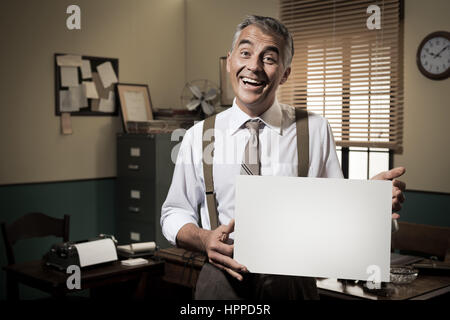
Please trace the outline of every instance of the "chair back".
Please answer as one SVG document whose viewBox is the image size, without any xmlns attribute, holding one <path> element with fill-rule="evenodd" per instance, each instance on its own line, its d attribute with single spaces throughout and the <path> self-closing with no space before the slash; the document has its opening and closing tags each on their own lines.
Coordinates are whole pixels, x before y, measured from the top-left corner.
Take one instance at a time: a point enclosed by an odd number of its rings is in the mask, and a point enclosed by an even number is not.
<svg viewBox="0 0 450 320">
<path fill-rule="evenodd" d="M 437 257 L 439 260 L 444 261 L 448 248 L 450 237 L 450 228 L 404 222 L 399 222 L 399 231 L 392 234 L 391 249 L 396 250 L 405 251 L 409 253 L 414 253 L 429 258 L 433 256 Z"/>
<path fill-rule="evenodd" d="M 19 240 L 32 238 L 49 236 L 53 235 L 54 236 L 63 238 L 64 243 L 65 242 L 69 241 L 69 230 L 70 216 L 65 214 L 63 219 L 59 219 L 48 216 L 42 213 L 32 212 L 34 213 L 28 213 L 7 226 L 5 222 L 1 223 L 1 227 L 6 251 L 8 264 L 15 264 L 15 258 L 13 250 L 13 247 Z"/>
</svg>

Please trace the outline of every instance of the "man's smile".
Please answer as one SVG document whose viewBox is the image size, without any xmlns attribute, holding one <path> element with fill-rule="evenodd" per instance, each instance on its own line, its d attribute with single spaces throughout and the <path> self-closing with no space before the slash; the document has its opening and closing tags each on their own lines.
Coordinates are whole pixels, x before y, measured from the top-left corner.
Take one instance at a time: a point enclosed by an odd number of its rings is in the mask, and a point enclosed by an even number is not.
<svg viewBox="0 0 450 320">
<path fill-rule="evenodd" d="M 241 85 L 243 85 L 245 89 L 258 89 L 263 88 L 266 86 L 266 82 L 263 80 L 258 79 L 244 76 L 239 76 L 239 78 Z"/>
</svg>

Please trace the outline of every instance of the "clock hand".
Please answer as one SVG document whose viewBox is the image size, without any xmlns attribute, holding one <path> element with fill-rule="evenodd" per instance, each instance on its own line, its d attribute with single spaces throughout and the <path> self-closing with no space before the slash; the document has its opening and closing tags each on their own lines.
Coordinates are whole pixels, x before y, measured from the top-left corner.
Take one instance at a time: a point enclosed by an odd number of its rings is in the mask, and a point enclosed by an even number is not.
<svg viewBox="0 0 450 320">
<path fill-rule="evenodd" d="M 435 55 L 435 57 L 439 56 L 440 58 L 440 54 L 449 47 L 448 46 L 447 44 L 447 46 L 440 50 L 440 52 Z"/>
</svg>

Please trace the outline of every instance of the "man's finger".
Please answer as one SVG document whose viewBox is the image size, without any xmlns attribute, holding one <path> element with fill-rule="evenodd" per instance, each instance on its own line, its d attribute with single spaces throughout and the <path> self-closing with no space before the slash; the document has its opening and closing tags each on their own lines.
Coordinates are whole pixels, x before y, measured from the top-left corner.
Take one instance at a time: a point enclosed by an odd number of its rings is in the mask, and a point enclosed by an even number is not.
<svg viewBox="0 0 450 320">
<path fill-rule="evenodd" d="M 392 201 L 392 211 L 400 211 L 402 207 L 399 201 L 397 200 L 399 199 L 394 198 Z"/>
<path fill-rule="evenodd" d="M 210 263 L 218 268 L 218 269 L 223 270 L 230 274 L 233 277 L 240 281 L 244 280 L 243 279 L 243 276 L 236 272 L 231 269 L 219 264 L 214 262 L 214 261 L 210 259 Z"/>
<path fill-rule="evenodd" d="M 225 268 L 226 271 L 232 276 L 238 280 L 241 281 L 243 280 L 243 276 L 240 274 L 236 272 L 229 268 Z"/>
<path fill-rule="evenodd" d="M 228 225 L 224 226 L 225 227 L 221 230 L 224 232 L 228 234 L 233 232 L 234 231 L 235 221 L 233 218 L 229 223 Z"/>
<path fill-rule="evenodd" d="M 400 189 L 396 188 L 393 188 L 392 198 L 393 196 L 393 198 L 397 198 L 401 204 L 402 203 L 405 201 L 405 197 L 403 193 Z"/>
<path fill-rule="evenodd" d="M 406 187 L 406 184 L 402 181 L 395 179 L 393 181 L 393 186 L 398 188 L 403 191 L 405 191 Z"/>
<path fill-rule="evenodd" d="M 400 215 L 396 213 L 392 213 L 392 219 L 399 219 L 400 217 Z"/>
<path fill-rule="evenodd" d="M 227 256 L 214 251 L 209 254 L 209 258 L 213 260 L 213 261 L 222 265 L 226 267 L 228 267 L 236 271 L 245 271 L 246 267 L 240 264 L 233 259 L 228 256 Z"/>
<path fill-rule="evenodd" d="M 373 177 L 372 176 L 372 180 L 391 180 L 401 176 L 406 172 L 406 169 L 403 167 L 397 167 L 388 171 L 382 172 Z"/>
<path fill-rule="evenodd" d="M 219 241 L 217 241 L 211 245 L 210 248 L 212 250 L 223 254 L 231 257 L 233 254 L 234 248 L 234 244 L 230 245 Z"/>
</svg>

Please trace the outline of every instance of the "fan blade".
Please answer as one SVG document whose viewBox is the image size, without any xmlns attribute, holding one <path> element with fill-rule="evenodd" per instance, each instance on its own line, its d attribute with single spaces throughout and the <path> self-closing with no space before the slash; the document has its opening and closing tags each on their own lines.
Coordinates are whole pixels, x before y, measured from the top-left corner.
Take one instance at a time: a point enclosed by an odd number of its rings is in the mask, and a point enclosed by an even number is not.
<svg viewBox="0 0 450 320">
<path fill-rule="evenodd" d="M 197 99 L 193 99 L 195 100 L 190 101 L 186 106 L 188 110 L 192 111 L 193 110 L 199 106 L 201 101 Z"/>
<path fill-rule="evenodd" d="M 210 88 L 212 89 L 209 89 L 205 96 L 205 100 L 210 100 L 214 99 L 217 95 L 217 90 L 214 88 Z"/>
<path fill-rule="evenodd" d="M 202 96 L 202 94 L 199 88 L 195 86 L 191 85 L 188 85 L 191 91 L 196 98 L 200 99 Z"/>
<path fill-rule="evenodd" d="M 205 114 L 209 115 L 213 114 L 215 110 L 214 106 L 211 105 L 205 101 L 202 101 L 201 104 L 203 110 Z"/>
</svg>

